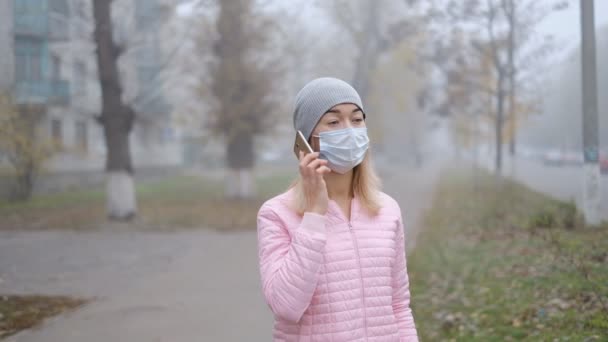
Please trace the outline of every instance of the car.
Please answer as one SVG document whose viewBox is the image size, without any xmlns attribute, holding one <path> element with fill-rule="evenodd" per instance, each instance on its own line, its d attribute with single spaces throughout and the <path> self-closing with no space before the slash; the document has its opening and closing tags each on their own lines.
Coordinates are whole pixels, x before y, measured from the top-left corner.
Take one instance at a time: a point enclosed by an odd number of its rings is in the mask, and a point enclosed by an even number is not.
<svg viewBox="0 0 608 342">
<path fill-rule="evenodd" d="M 608 153 L 603 153 L 605 154 L 600 154 L 599 161 L 600 170 L 601 174 L 608 174 Z"/>
<path fill-rule="evenodd" d="M 563 156 L 561 152 L 557 150 L 553 150 L 546 152 L 543 158 L 543 160 L 544 164 L 554 166 L 560 166 L 563 164 L 564 160 Z"/>
<path fill-rule="evenodd" d="M 573 151 L 568 151 L 563 154 L 562 159 L 563 163 L 570 165 L 582 165 L 584 162 L 584 157 L 582 153 L 578 153 Z"/>
</svg>

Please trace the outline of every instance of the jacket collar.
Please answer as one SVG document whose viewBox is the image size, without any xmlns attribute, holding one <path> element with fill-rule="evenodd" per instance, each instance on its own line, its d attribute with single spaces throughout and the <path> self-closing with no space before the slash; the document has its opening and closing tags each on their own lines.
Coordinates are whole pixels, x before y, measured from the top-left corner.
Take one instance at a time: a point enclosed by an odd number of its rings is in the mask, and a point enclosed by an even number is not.
<svg viewBox="0 0 608 342">
<path fill-rule="evenodd" d="M 359 214 L 360 210 L 360 205 L 358 197 L 354 196 L 351 201 L 351 215 L 350 219 L 346 217 L 345 213 L 342 210 L 336 201 L 329 199 L 328 210 L 327 216 L 332 222 L 339 223 L 347 223 L 347 224 L 356 220 Z"/>
</svg>

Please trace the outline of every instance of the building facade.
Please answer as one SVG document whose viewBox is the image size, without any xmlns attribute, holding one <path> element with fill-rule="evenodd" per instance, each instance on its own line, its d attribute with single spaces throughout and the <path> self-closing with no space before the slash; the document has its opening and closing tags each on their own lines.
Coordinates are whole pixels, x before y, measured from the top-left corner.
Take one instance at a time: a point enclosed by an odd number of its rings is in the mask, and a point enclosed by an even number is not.
<svg viewBox="0 0 608 342">
<path fill-rule="evenodd" d="M 101 95 L 93 37 L 94 27 L 92 0 L 0 0 L 0 48 L 3 52 L 0 57 L 0 91 L 10 93 L 17 104 L 21 107 L 39 111 L 38 130 L 42 138 L 52 140 L 59 149 L 47 164 L 47 169 L 52 172 L 102 170 L 105 164 L 106 151 L 103 130 L 96 120 L 101 110 Z M 181 163 L 180 143 L 171 118 L 171 107 L 164 95 L 162 76 L 164 52 L 160 39 L 162 21 L 170 16 L 171 9 L 160 0 L 115 0 L 112 9 L 116 41 L 125 47 L 125 55 L 118 60 L 124 92 L 123 100 L 135 109 L 137 116 L 131 138 L 132 155 L 135 167 L 177 166 Z"/>
</svg>

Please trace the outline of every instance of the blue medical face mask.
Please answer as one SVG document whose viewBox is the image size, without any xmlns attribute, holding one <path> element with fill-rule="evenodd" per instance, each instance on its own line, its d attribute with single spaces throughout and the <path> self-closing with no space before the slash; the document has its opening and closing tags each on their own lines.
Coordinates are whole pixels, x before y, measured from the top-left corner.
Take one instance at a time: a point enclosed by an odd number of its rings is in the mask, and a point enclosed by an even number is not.
<svg viewBox="0 0 608 342">
<path fill-rule="evenodd" d="M 362 162 L 369 147 L 369 139 L 367 133 L 367 128 L 349 128 L 319 133 L 319 140 L 320 158 L 324 159 L 328 161 L 328 166 L 332 171 L 343 174 L 349 171 Z"/>
</svg>

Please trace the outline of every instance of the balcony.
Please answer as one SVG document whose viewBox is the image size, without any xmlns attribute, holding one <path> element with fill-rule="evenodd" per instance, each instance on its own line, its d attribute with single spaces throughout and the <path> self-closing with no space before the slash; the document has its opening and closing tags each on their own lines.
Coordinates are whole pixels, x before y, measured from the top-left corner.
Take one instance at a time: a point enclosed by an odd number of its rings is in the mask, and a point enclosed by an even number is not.
<svg viewBox="0 0 608 342">
<path fill-rule="evenodd" d="M 31 37 L 43 39 L 48 36 L 49 28 L 49 22 L 47 14 L 43 12 L 24 12 L 20 13 L 16 13 L 14 20 L 14 31 L 15 35 Z"/>
<path fill-rule="evenodd" d="M 45 40 L 64 41 L 69 39 L 69 13 L 66 0 L 38 0 L 36 4 L 15 1 L 16 5 L 14 11 L 14 35 Z"/>
<path fill-rule="evenodd" d="M 18 104 L 45 105 L 50 105 L 54 104 L 59 105 L 65 105 L 70 103 L 70 91 L 69 82 L 61 80 L 53 80 L 51 81 L 17 81 L 15 87 L 15 95 Z"/>
</svg>

